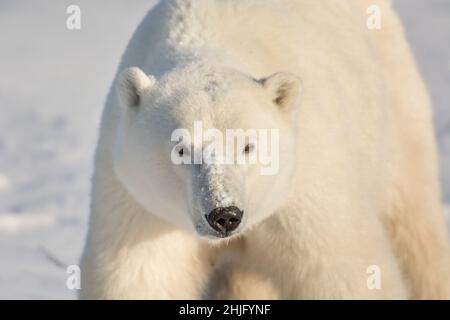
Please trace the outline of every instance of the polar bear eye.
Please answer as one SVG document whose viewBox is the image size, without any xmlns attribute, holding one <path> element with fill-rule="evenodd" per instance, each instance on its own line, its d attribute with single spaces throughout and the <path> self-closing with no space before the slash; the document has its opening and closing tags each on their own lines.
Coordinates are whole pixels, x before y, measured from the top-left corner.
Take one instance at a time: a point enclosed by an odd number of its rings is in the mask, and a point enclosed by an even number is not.
<svg viewBox="0 0 450 320">
<path fill-rule="evenodd" d="M 247 144 L 244 149 L 244 153 L 247 154 L 248 154 L 254 150 L 254 145 L 252 144 Z"/>
<path fill-rule="evenodd" d="M 176 152 L 177 152 L 179 157 L 182 158 L 185 156 L 190 154 L 190 152 L 189 147 L 185 146 L 179 146 L 176 148 Z"/>
</svg>

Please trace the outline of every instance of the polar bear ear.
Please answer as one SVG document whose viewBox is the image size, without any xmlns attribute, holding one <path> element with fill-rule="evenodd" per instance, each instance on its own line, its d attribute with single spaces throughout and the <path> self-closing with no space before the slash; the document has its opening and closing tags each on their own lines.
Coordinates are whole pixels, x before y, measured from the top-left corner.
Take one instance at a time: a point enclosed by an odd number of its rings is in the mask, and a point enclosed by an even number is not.
<svg viewBox="0 0 450 320">
<path fill-rule="evenodd" d="M 281 109 L 286 109 L 296 104 L 301 94 L 302 90 L 302 83 L 300 78 L 293 74 L 288 72 L 280 72 L 270 76 L 266 78 L 261 81 L 264 88 L 269 91 L 270 96 L 271 95 L 273 103 L 277 105 Z"/>
<path fill-rule="evenodd" d="M 151 88 L 155 84 L 156 80 L 153 76 L 147 76 L 140 68 L 136 67 L 132 67 L 123 71 L 120 75 L 116 86 L 119 99 L 121 104 L 126 107 L 138 107 L 140 104 L 142 95 L 145 90 Z"/>
</svg>

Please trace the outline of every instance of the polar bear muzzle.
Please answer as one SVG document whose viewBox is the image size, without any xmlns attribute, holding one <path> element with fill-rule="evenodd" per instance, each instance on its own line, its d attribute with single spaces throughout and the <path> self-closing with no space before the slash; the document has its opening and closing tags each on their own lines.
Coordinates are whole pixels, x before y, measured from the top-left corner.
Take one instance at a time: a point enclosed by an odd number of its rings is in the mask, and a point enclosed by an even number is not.
<svg viewBox="0 0 450 320">
<path fill-rule="evenodd" d="M 230 206 L 226 207 L 218 207 L 213 210 L 207 215 L 206 214 L 206 219 L 211 227 L 218 232 L 219 232 L 220 236 L 225 237 L 229 236 L 231 232 L 237 229 L 241 222 L 243 215 L 243 211 L 235 206 Z"/>
</svg>

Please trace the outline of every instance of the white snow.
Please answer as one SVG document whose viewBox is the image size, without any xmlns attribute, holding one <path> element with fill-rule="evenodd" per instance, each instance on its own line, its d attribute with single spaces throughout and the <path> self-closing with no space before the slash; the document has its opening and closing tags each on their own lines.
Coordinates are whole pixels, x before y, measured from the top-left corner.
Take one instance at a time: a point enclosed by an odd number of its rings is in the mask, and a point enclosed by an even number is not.
<svg viewBox="0 0 450 320">
<path fill-rule="evenodd" d="M 0 216 L 0 232 L 17 232 L 26 230 L 35 229 L 41 227 L 53 226 L 56 220 L 56 216 L 52 214 L 45 213 L 39 214 L 23 214 L 19 215 L 15 213 L 2 213 Z"/>
<path fill-rule="evenodd" d="M 92 160 L 102 106 L 121 54 L 137 24 L 155 0 L 122 1 L 118 0 L 102 1 L 77 0 L 82 16 L 82 30 L 70 31 L 66 29 L 66 7 L 70 3 L 43 0 L 38 3 L 22 0 L 1 0 L 0 5 L 0 38 L 3 44 L 0 53 L 0 298 L 36 298 L 41 299 L 54 298 L 69 299 L 75 297 L 75 292 L 66 289 L 66 270 L 59 265 L 78 264 L 86 230 L 89 200 L 90 176 L 92 169 Z M 439 141 L 445 197 L 450 202 L 450 41 L 450 2 L 445 0 L 396 0 L 435 103 L 437 132 Z"/>
</svg>

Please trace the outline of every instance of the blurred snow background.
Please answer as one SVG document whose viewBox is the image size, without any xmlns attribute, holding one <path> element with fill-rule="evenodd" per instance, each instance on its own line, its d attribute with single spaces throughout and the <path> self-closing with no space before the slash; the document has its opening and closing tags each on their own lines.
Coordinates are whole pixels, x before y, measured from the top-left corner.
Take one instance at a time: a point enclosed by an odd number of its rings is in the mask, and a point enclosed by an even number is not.
<svg viewBox="0 0 450 320">
<path fill-rule="evenodd" d="M 33 298 L 43 299 L 52 298 L 70 299 L 76 295 L 65 286 L 67 274 L 52 261 L 48 254 L 55 256 L 64 264 L 77 264 L 85 236 L 88 212 L 90 177 L 100 115 L 103 103 L 120 58 L 130 36 L 154 0 L 64 1 L 41 0 L 37 3 L 23 0 L 0 0 L 0 160 L 0 299 Z M 406 26 L 408 34 L 434 102 L 436 130 L 439 141 L 445 200 L 450 201 L 450 0 L 394 0 Z M 75 31 L 66 30 L 66 8 L 71 4 L 80 5 L 82 13 L 82 29 Z"/>
</svg>

